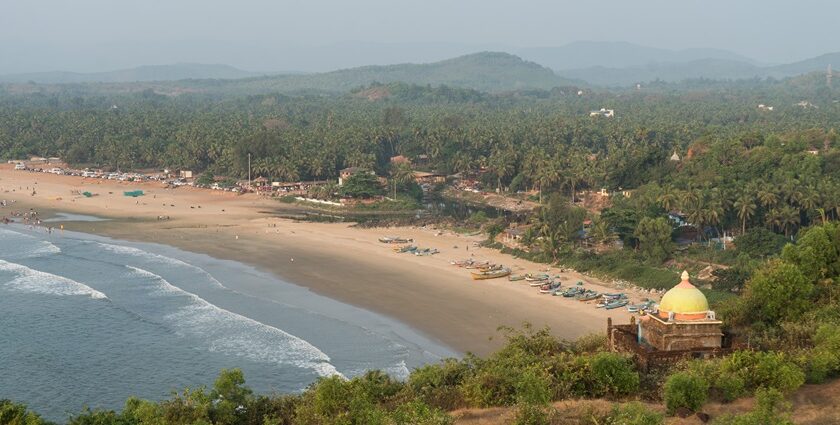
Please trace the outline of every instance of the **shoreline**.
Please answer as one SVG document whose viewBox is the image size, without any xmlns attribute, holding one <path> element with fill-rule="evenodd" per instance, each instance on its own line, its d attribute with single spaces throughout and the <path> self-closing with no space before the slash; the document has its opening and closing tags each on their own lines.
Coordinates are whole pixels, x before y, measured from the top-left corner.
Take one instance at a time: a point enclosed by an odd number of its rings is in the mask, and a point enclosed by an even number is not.
<svg viewBox="0 0 840 425">
<path fill-rule="evenodd" d="M 395 319 L 434 341 L 461 353 L 489 354 L 504 343 L 496 330 L 501 326 L 520 327 L 525 321 L 537 328 L 548 326 L 556 336 L 567 339 L 605 330 L 607 316 L 618 322 L 628 321 L 631 314 L 622 309 L 607 312 L 587 304 L 541 294 L 524 284 L 503 279 L 471 281 L 468 271 L 449 265 L 449 260 L 471 257 L 511 266 L 515 273 L 535 272 L 548 266 L 510 257 L 492 249 L 471 247 L 481 238 L 422 228 L 361 229 L 342 223 L 299 222 L 275 217 L 285 209 L 282 203 L 250 194 L 238 196 L 193 188 L 165 189 L 153 183 L 135 184 L 13 171 L 0 166 L 0 199 L 18 201 L 0 210 L 3 215 L 13 210 L 45 210 L 102 217 L 111 220 L 91 222 L 71 221 L 48 223 L 58 228 L 62 222 L 67 230 L 101 235 L 127 241 L 157 243 L 217 258 L 238 261 L 329 298 Z M 413 238 L 418 246 L 440 249 L 441 254 L 425 257 L 393 253 L 389 245 L 379 243 L 377 238 L 386 234 Z M 611 290 L 609 285 L 573 272 L 560 273 L 565 286 L 580 280 L 597 290 Z M 136 199 L 122 196 L 122 189 L 137 188 L 147 191 L 146 196 Z M 72 196 L 72 190 L 89 190 L 100 195 L 90 198 Z M 169 216 L 171 220 L 156 220 L 160 215 Z M 631 294 L 631 299 L 637 300 L 643 294 Z M 38 193 L 30 195 L 33 186 Z"/>
</svg>

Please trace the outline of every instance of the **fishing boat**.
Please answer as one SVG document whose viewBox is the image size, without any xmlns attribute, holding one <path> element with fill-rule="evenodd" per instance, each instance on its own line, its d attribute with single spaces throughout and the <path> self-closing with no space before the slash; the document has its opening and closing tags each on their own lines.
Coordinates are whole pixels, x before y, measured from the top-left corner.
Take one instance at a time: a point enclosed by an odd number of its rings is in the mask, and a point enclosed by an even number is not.
<svg viewBox="0 0 840 425">
<path fill-rule="evenodd" d="M 489 261 L 478 262 L 472 261 L 464 266 L 464 268 L 469 269 L 478 269 L 489 266 Z"/>
<path fill-rule="evenodd" d="M 545 281 L 549 279 L 551 277 L 547 274 L 538 274 L 536 275 L 530 273 L 526 274 L 525 279 L 530 282 L 534 282 Z"/>
<path fill-rule="evenodd" d="M 539 293 L 544 294 L 552 294 L 556 291 L 561 287 L 561 283 L 559 282 L 551 282 L 540 287 Z"/>
<path fill-rule="evenodd" d="M 479 271 L 484 272 L 500 270 L 504 268 L 502 265 L 491 264 L 486 266 L 480 267 L 478 269 Z"/>
<path fill-rule="evenodd" d="M 587 290 L 587 291 L 581 293 L 576 299 L 582 302 L 592 301 L 593 300 L 597 299 L 600 295 L 600 294 L 596 292 L 591 290 Z"/>
<path fill-rule="evenodd" d="M 626 306 L 629 302 L 629 301 L 625 299 L 620 299 L 622 300 L 617 300 L 609 303 L 604 306 L 604 308 L 608 310 L 613 309 L 614 309 Z"/>
<path fill-rule="evenodd" d="M 419 249 L 415 246 L 411 245 L 404 245 L 406 246 L 399 247 L 395 247 L 394 250 L 395 252 L 400 253 L 413 252 Z"/>
<path fill-rule="evenodd" d="M 547 279 L 545 280 L 536 280 L 529 281 L 529 286 L 532 287 L 540 287 L 546 284 L 547 283 Z M 527 276 L 526 279 L 527 281 Z"/>
<path fill-rule="evenodd" d="M 413 239 L 397 237 L 390 236 L 380 237 L 379 240 L 381 243 L 392 244 L 403 244 L 413 242 Z"/>
<path fill-rule="evenodd" d="M 503 268 L 498 270 L 484 271 L 471 272 L 472 280 L 482 280 L 499 278 L 509 276 L 512 271 L 508 268 Z"/>
<path fill-rule="evenodd" d="M 562 292 L 562 296 L 568 298 L 570 298 L 575 297 L 583 292 L 582 288 L 576 287 L 571 287 Z"/>
<path fill-rule="evenodd" d="M 509 276 L 508 277 L 509 281 L 520 281 L 525 279 L 525 276 L 523 275 L 511 275 Z"/>
</svg>

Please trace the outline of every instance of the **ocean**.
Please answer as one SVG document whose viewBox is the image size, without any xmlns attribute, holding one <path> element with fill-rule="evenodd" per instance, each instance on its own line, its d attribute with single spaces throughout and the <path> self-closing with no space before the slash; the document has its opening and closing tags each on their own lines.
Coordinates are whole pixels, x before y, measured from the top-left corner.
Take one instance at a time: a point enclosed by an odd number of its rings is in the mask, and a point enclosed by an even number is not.
<svg viewBox="0 0 840 425">
<path fill-rule="evenodd" d="M 86 407 L 119 410 L 130 395 L 159 401 L 186 387 L 210 386 L 223 368 L 242 368 L 248 386 L 262 394 L 298 392 L 321 377 L 339 374 L 349 378 L 377 368 L 404 379 L 412 368 L 459 354 L 432 341 L 398 321 L 318 295 L 241 263 L 213 258 L 160 245 L 123 242 L 97 236 L 7 225 L 0 227 L 0 397 L 24 403 L 48 419 L 62 421 Z"/>
</svg>

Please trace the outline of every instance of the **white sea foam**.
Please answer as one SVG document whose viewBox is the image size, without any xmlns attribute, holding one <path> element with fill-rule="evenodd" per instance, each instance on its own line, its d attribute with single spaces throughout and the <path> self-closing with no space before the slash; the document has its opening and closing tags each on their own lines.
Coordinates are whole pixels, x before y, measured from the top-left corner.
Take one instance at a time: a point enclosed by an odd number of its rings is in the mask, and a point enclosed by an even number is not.
<svg viewBox="0 0 840 425">
<path fill-rule="evenodd" d="M 0 271 L 13 272 L 16 276 L 14 279 L 4 284 L 7 288 L 23 292 L 65 296 L 70 295 L 83 295 L 95 299 L 107 299 L 106 295 L 84 284 L 71 279 L 45 272 L 35 270 L 20 264 L 0 260 Z"/>
<path fill-rule="evenodd" d="M 126 246 L 103 243 L 96 242 L 106 250 L 116 254 L 132 256 L 142 258 L 149 261 L 189 268 L 199 272 L 207 276 L 210 281 L 218 287 L 225 288 L 223 284 L 216 279 L 208 272 L 201 268 L 178 259 L 153 253 L 137 248 Z"/>
<path fill-rule="evenodd" d="M 0 229 L 0 234 L 13 235 L 27 240 L 28 241 L 35 241 L 34 245 L 30 247 L 22 248 L 15 253 L 15 257 L 21 258 L 37 257 L 60 253 L 61 249 L 57 246 L 49 242 L 24 233 L 17 232 L 4 229 Z"/>
<path fill-rule="evenodd" d="M 210 350 L 234 354 L 258 361 L 266 361 L 282 364 L 289 364 L 313 370 L 321 376 L 341 375 L 330 362 L 330 358 L 308 342 L 276 328 L 221 308 L 210 303 L 198 296 L 174 286 L 162 277 L 149 271 L 131 266 L 126 266 L 137 275 L 155 281 L 158 286 L 158 293 L 164 295 L 186 296 L 191 299 L 190 304 L 174 313 L 165 316 L 178 331 L 210 339 Z"/>
</svg>

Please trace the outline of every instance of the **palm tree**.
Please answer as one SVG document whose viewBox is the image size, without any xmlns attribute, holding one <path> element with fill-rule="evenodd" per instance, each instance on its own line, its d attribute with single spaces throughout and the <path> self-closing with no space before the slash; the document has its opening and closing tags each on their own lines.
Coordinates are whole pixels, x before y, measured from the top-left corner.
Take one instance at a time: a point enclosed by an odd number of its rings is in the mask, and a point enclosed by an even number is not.
<svg viewBox="0 0 840 425">
<path fill-rule="evenodd" d="M 676 207 L 678 202 L 678 198 L 672 186 L 667 185 L 662 187 L 662 193 L 657 197 L 657 201 L 662 208 L 667 212 L 671 211 Z"/>
<path fill-rule="evenodd" d="M 739 218 L 742 222 L 742 234 L 745 234 L 746 221 L 752 218 L 756 210 L 756 205 L 752 196 L 751 196 L 745 191 L 738 196 L 733 205 Z"/>
<path fill-rule="evenodd" d="M 765 209 L 770 209 L 778 203 L 779 199 L 776 190 L 769 184 L 762 187 L 757 193 L 757 197 L 761 204 Z"/>
<path fill-rule="evenodd" d="M 400 184 L 404 184 L 408 183 L 412 181 L 414 177 L 413 171 L 410 165 L 406 163 L 399 163 L 391 167 L 391 176 L 393 187 L 394 199 L 396 199 L 397 187 Z"/>
<path fill-rule="evenodd" d="M 540 166 L 538 171 L 539 199 L 541 205 L 543 202 L 543 190 L 559 181 L 561 175 L 556 163 L 555 161 L 547 160 Z"/>
</svg>

